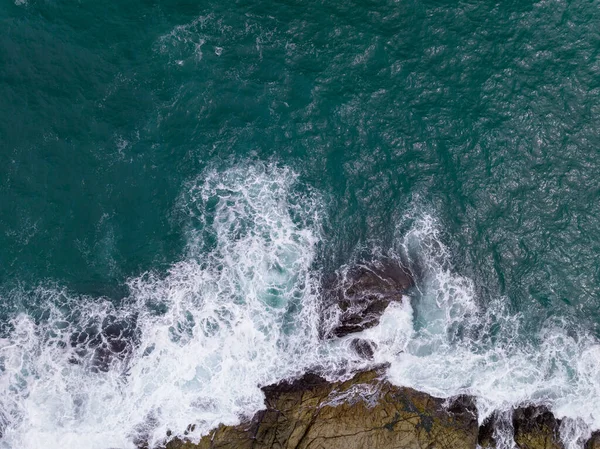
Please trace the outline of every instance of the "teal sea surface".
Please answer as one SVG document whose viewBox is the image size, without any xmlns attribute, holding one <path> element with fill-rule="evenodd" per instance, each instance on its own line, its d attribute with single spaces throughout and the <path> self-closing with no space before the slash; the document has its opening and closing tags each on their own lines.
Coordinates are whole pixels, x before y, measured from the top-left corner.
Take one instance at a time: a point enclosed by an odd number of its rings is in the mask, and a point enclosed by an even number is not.
<svg viewBox="0 0 600 449">
<path fill-rule="evenodd" d="M 475 394 L 481 416 L 529 402 L 545 404 L 565 420 L 563 436 L 573 449 L 594 429 L 600 429 L 600 58 L 600 6 L 590 0 L 490 1 L 405 0 L 359 1 L 125 1 L 4 0 L 0 8 L 0 448 L 133 448 L 140 438 L 159 445 L 168 430 L 180 435 L 190 422 L 199 422 L 196 439 L 221 422 L 234 423 L 261 408 L 260 386 L 317 366 L 329 373 L 366 366 L 345 340 L 324 342 L 318 336 L 321 279 L 368 253 L 409 259 L 425 273 L 407 304 L 390 311 L 368 337 L 379 343 L 375 361 L 390 363 L 390 380 L 438 395 Z M 232 388 L 232 379 L 248 379 Z"/>
</svg>

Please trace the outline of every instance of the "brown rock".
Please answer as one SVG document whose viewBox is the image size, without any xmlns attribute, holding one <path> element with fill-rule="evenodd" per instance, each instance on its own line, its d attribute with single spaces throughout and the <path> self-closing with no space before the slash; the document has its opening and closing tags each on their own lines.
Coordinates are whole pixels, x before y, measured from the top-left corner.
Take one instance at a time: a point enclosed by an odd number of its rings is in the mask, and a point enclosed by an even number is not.
<svg viewBox="0 0 600 449">
<path fill-rule="evenodd" d="M 519 408 L 514 411 L 513 416 L 514 437 L 516 445 L 521 449 L 564 449 L 564 448 L 559 436 L 559 429 L 560 423 L 546 407 L 540 406 L 528 406 L 530 407 Z"/>
<path fill-rule="evenodd" d="M 475 408 L 469 398 L 460 398 L 446 407 L 445 401 L 407 388 L 396 387 L 380 379 L 377 371 L 362 372 L 347 382 L 330 383 L 315 375 L 308 375 L 294 382 L 286 382 L 265 388 L 267 410 L 258 413 L 250 423 L 232 427 L 222 426 L 203 438 L 197 445 L 181 441 L 173 441 L 166 445 L 168 449 L 384 449 L 400 448 L 407 449 L 476 449 L 478 430 Z"/>
<path fill-rule="evenodd" d="M 397 261 L 390 259 L 384 259 L 365 264 L 358 264 L 338 275 L 334 282 L 331 296 L 335 306 L 339 307 L 341 314 L 338 322 L 333 329 L 325 329 L 325 337 L 335 336 L 339 337 L 377 325 L 381 316 L 391 301 L 401 301 L 403 293 L 414 284 L 412 274 Z"/>
</svg>

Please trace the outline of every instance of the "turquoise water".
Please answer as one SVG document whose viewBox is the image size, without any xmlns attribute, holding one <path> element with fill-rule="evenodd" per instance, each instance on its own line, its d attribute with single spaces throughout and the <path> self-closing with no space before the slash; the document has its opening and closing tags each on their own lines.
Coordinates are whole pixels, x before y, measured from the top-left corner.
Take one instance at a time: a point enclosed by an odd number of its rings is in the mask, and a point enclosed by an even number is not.
<svg viewBox="0 0 600 449">
<path fill-rule="evenodd" d="M 220 311 L 264 297 L 268 307 L 309 309 L 318 303 L 318 277 L 346 265 L 361 251 L 395 252 L 417 234 L 423 260 L 444 259 L 432 267 L 464 286 L 472 312 L 457 315 L 473 324 L 471 334 L 447 337 L 456 354 L 489 352 L 496 344 L 510 352 L 511 345 L 531 345 L 534 354 L 552 329 L 560 329 L 555 364 L 565 362 L 565 382 L 516 398 L 551 402 L 574 397 L 562 414 L 600 425 L 600 414 L 576 407 L 600 380 L 569 362 L 588 354 L 592 368 L 600 359 L 592 350 L 600 333 L 600 183 L 600 126 L 600 9 L 591 1 L 488 2 L 405 1 L 323 2 L 72 2 L 32 0 L 0 3 L 0 292 L 6 347 L 35 347 L 32 364 L 16 381 L 4 359 L 2 386 L 19 406 L 2 408 L 5 447 L 28 446 L 22 422 L 64 447 L 107 427 L 80 424 L 103 408 L 86 408 L 88 394 L 63 421 L 46 424 L 72 429 L 73 440 L 60 440 L 43 430 L 28 402 L 34 384 L 44 378 L 48 333 L 45 319 L 56 304 L 71 332 L 85 327 L 71 311 L 99 307 L 98 316 L 130 314 L 143 322 L 146 311 L 176 310 L 185 296 L 203 297 L 182 307 L 192 316 L 188 338 L 197 346 L 181 346 L 168 357 L 190 357 L 204 352 L 210 343 L 194 340 L 209 290 Z M 246 402 L 240 398 L 215 406 L 206 428 L 260 405 L 259 391 Z M 146 393 L 154 398 L 149 410 L 163 399 L 155 390 L 128 391 L 114 407 L 125 409 Z M 439 319 L 425 310 L 426 299 L 414 297 L 416 330 Z M 295 332 L 280 315 L 254 324 L 269 336 L 274 323 L 286 323 L 284 335 Z M 472 384 L 439 386 L 436 393 L 479 392 Z M 23 341 L 11 337 L 25 317 L 31 320 L 31 335 Z M 434 391 L 434 384 L 403 374 L 395 373 L 399 381 Z M 56 379 L 86 378 L 86 371 L 65 375 L 67 365 L 56 367 Z M 556 379 L 554 368 L 515 383 Z M 114 437 L 115 447 L 125 447 L 134 430 Z M 505 327 L 479 318 L 484 315 L 519 323 Z M 50 404 L 62 401 L 74 385 L 67 382 Z M 136 363 L 124 362 L 129 383 L 134 383 Z M 223 291 L 225 266 L 237 282 Z M 198 406 L 200 410 L 181 417 L 180 425 L 213 406 Z M 141 341 L 159 325 L 149 317 Z M 214 378 L 196 366 L 196 378 Z M 423 282 L 435 292 L 448 285 Z M 181 379 L 166 377 L 163 383 L 181 385 Z M 344 360 L 342 348 L 330 360 Z M 256 381 L 276 381 L 263 373 Z M 281 368 L 281 377 L 294 372 Z"/>
</svg>

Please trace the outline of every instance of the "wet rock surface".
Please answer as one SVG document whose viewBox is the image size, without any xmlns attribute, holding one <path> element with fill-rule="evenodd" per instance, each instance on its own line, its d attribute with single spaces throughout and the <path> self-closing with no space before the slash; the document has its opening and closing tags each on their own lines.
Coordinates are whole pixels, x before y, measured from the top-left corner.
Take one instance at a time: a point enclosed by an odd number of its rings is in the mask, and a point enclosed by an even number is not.
<svg viewBox="0 0 600 449">
<path fill-rule="evenodd" d="M 382 259 L 376 261 L 356 265 L 337 275 L 329 288 L 329 296 L 339 312 L 335 326 L 325 330 L 325 337 L 340 337 L 372 327 L 378 324 L 381 315 L 392 301 L 400 301 L 408 289 L 414 285 L 412 274 L 400 262 L 390 259 Z"/>
<path fill-rule="evenodd" d="M 477 442 L 478 428 L 475 409 L 472 401 L 464 398 L 448 402 L 411 389 L 396 387 L 380 379 L 381 371 L 370 371 L 357 374 L 351 381 L 330 383 L 315 375 L 307 375 L 293 382 L 286 382 L 264 388 L 266 410 L 259 412 L 251 422 L 237 426 L 221 426 L 205 437 L 197 444 L 180 440 L 168 442 L 167 449 L 207 449 L 212 448 L 251 449 L 293 449 L 408 448 L 473 449 Z"/>
<path fill-rule="evenodd" d="M 376 344 L 370 341 L 356 338 L 351 341 L 351 348 L 359 355 L 363 358 L 366 359 L 372 360 L 374 355 L 374 349 L 376 348 Z"/>
<path fill-rule="evenodd" d="M 468 449 L 505 447 L 504 443 L 520 449 L 565 449 L 559 435 L 560 422 L 545 406 L 529 406 L 516 409 L 512 414 L 501 416 L 494 414 L 479 427 L 473 398 L 465 396 L 444 400 L 408 388 L 396 387 L 382 379 L 383 370 L 374 370 L 360 373 L 348 381 L 331 383 L 315 374 L 307 374 L 299 379 L 265 387 L 265 409 L 256 414 L 252 420 L 237 426 L 221 426 L 202 438 L 198 444 L 176 438 L 165 445 L 165 449 L 398 449 Z M 595 432 L 584 445 L 584 449 L 600 449 L 600 433 Z M 502 444 L 497 443 L 498 429 L 506 441 Z"/>
<path fill-rule="evenodd" d="M 600 449 L 600 431 L 595 431 L 597 432 L 593 432 L 590 438 L 586 443 L 584 446 L 584 449 Z"/>
<path fill-rule="evenodd" d="M 541 406 L 531 406 L 529 407 L 519 408 L 513 412 L 514 441 L 520 449 L 563 449 L 563 445 L 560 440 L 559 433 L 560 420 L 556 419 L 552 413 L 545 407 Z"/>
<path fill-rule="evenodd" d="M 507 447 L 512 446 L 521 449 L 565 449 L 559 434 L 560 422 L 545 406 L 529 406 L 516 409 L 511 415 L 492 415 L 479 427 L 474 400 L 469 396 L 461 396 L 448 400 L 440 399 L 412 389 L 393 386 L 382 378 L 383 370 L 361 372 L 348 381 L 331 383 L 314 374 L 307 374 L 299 379 L 265 387 L 265 409 L 257 413 L 251 421 L 235 426 L 221 426 L 202 438 L 198 444 L 176 438 L 165 445 L 165 449 L 368 449 L 469 449 Z M 600 433 L 595 431 L 584 445 L 584 449 L 600 449 Z M 505 441 L 500 445 L 496 439 L 500 434 Z"/>
<path fill-rule="evenodd" d="M 484 422 L 479 428 L 478 439 L 478 444 L 481 448 L 486 449 L 490 449 L 495 448 L 497 445 L 495 435 L 496 417 L 497 416 L 493 415 L 487 418 Z"/>
<path fill-rule="evenodd" d="M 561 423 L 545 406 L 525 406 L 516 409 L 512 413 L 494 414 L 486 419 L 479 429 L 478 444 L 483 449 L 493 449 L 499 447 L 504 447 L 507 443 L 502 444 L 497 440 L 499 436 L 510 444 L 514 441 L 514 445 L 520 449 L 565 449 L 560 437 L 559 430 Z M 585 447 L 591 449 L 590 445 L 593 441 L 593 436 Z"/>
</svg>

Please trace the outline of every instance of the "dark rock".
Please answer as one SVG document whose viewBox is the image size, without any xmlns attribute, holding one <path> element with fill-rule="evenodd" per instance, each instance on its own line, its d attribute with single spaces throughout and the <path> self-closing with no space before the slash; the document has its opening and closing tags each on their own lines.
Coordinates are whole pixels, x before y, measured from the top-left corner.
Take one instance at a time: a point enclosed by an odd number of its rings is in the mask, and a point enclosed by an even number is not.
<svg viewBox="0 0 600 449">
<path fill-rule="evenodd" d="M 486 449 L 490 448 L 491 449 L 496 447 L 496 442 L 494 433 L 495 427 L 495 414 L 487 417 L 479 428 L 478 437 L 478 443 L 481 448 Z"/>
<path fill-rule="evenodd" d="M 466 395 L 459 395 L 448 400 L 448 405 L 445 407 L 448 412 L 458 416 L 458 415 L 462 416 L 465 420 L 469 418 L 477 421 L 477 408 L 473 397 Z"/>
<path fill-rule="evenodd" d="M 381 316 L 391 301 L 401 301 L 404 293 L 414 284 L 412 276 L 408 269 L 393 259 L 382 259 L 366 264 L 358 264 L 337 275 L 330 292 L 331 302 L 330 306 L 339 308 L 340 313 L 338 322 L 334 324 L 332 328 L 325 330 L 325 337 L 335 336 L 339 337 L 377 325 Z"/>
<path fill-rule="evenodd" d="M 284 393 L 291 393 L 304 391 L 316 388 L 317 386 L 328 385 L 327 380 L 316 374 L 308 372 L 304 374 L 302 377 L 290 380 L 284 380 L 276 384 L 263 387 L 262 389 L 267 399 L 278 396 Z"/>
<path fill-rule="evenodd" d="M 552 413 L 545 406 L 529 406 L 516 409 L 513 414 L 513 418 L 514 438 L 515 442 L 520 449 L 564 449 L 563 445 L 560 439 L 559 432 L 560 420 L 556 419 Z"/>
<path fill-rule="evenodd" d="M 139 341 L 139 330 L 137 326 L 137 319 L 136 315 L 120 317 L 113 315 L 107 315 L 99 326 L 94 324 L 79 332 L 73 333 L 70 338 L 70 343 L 78 357 L 69 361 L 74 364 L 81 364 L 83 360 L 91 364 L 90 369 L 94 372 L 108 372 L 115 362 L 123 362 L 129 357 Z"/>
<path fill-rule="evenodd" d="M 595 431 L 597 432 L 593 432 L 589 440 L 585 443 L 584 448 L 585 449 L 600 449 L 600 431 Z"/>
<path fill-rule="evenodd" d="M 374 349 L 377 346 L 372 342 L 367 340 L 361 339 L 356 338 L 351 341 L 351 346 L 354 351 L 359 355 L 365 359 L 372 360 L 374 355 Z"/>
</svg>

